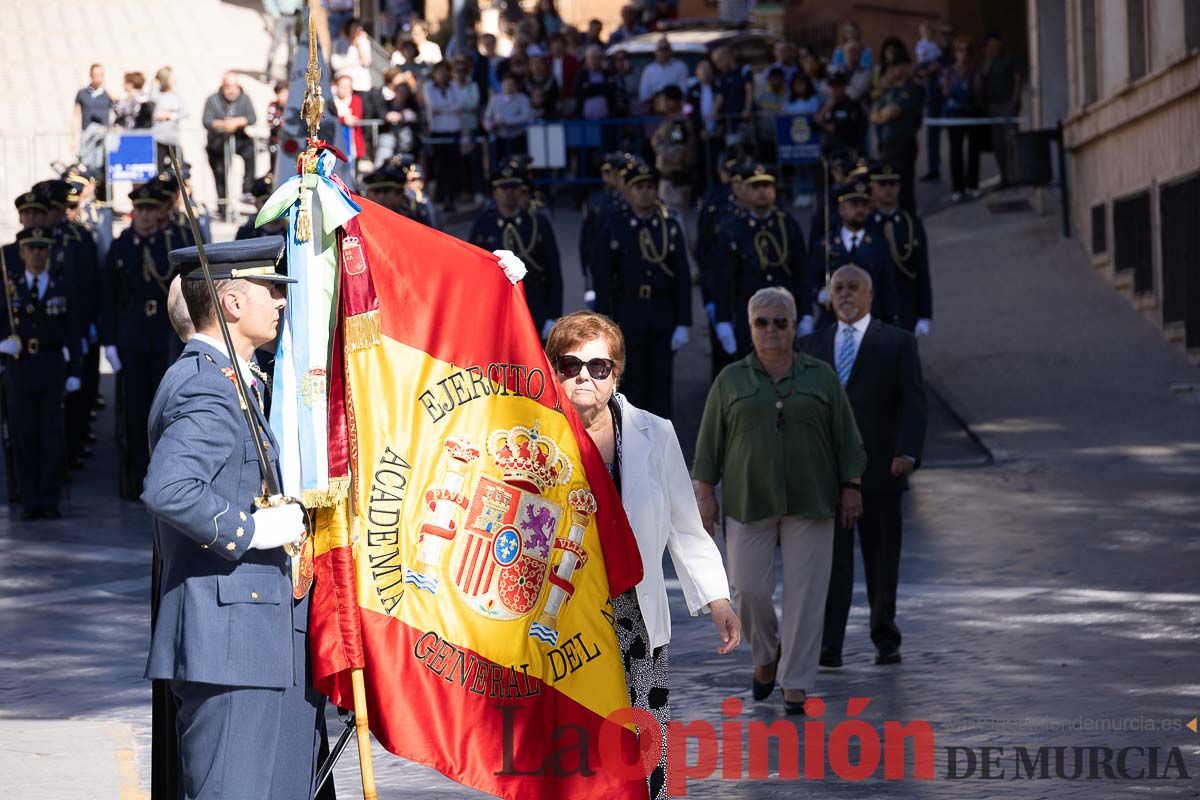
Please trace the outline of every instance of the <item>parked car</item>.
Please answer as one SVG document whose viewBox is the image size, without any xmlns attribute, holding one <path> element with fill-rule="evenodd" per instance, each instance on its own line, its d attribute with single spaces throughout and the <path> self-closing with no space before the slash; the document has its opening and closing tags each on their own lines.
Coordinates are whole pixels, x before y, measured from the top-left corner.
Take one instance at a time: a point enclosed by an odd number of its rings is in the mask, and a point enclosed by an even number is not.
<svg viewBox="0 0 1200 800">
<path fill-rule="evenodd" d="M 686 64 L 689 75 L 693 73 L 697 63 L 710 55 L 719 46 L 729 46 L 738 64 L 749 64 L 758 71 L 774 60 L 774 46 L 780 38 L 766 30 L 705 25 L 694 27 L 678 27 L 640 35 L 607 48 L 607 55 L 624 51 L 629 57 L 635 74 L 639 74 L 644 66 L 654 59 L 654 50 L 659 40 L 665 36 L 671 44 L 675 56 Z"/>
</svg>

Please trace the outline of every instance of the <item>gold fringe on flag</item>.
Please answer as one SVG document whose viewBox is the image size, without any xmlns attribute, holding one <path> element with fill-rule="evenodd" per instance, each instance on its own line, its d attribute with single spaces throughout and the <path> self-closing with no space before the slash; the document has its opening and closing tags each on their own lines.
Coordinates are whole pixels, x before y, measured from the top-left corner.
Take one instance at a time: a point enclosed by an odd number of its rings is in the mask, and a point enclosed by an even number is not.
<svg viewBox="0 0 1200 800">
<path fill-rule="evenodd" d="M 379 344 L 381 340 L 381 326 L 379 311 L 375 309 L 364 313 L 345 317 L 344 338 L 346 350 L 352 352 L 364 350 Z"/>
<path fill-rule="evenodd" d="M 307 509 L 332 507 L 346 500 L 350 486 L 350 477 L 332 477 L 329 482 L 329 486 L 325 489 L 307 489 L 303 491 L 302 503 Z"/>
<path fill-rule="evenodd" d="M 312 236 L 312 225 L 309 195 L 311 191 L 301 187 L 300 194 L 300 205 L 297 213 L 295 238 L 298 242 L 306 242 L 310 240 Z"/>
</svg>

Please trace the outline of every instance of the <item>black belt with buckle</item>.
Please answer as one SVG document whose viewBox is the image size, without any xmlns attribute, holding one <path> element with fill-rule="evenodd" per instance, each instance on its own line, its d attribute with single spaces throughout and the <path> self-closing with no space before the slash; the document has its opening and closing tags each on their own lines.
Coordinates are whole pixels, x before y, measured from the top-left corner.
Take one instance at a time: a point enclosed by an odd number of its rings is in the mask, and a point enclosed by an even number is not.
<svg viewBox="0 0 1200 800">
<path fill-rule="evenodd" d="M 40 349 L 40 343 L 38 338 L 30 338 L 26 340 L 26 352 L 30 355 L 36 355 Z"/>
<path fill-rule="evenodd" d="M 158 301 L 155 299 L 145 301 L 144 310 L 145 316 L 150 317 L 157 315 L 158 311 Z"/>
<path fill-rule="evenodd" d="M 638 286 L 626 287 L 622 293 L 627 297 L 646 300 L 653 299 L 655 293 L 653 287 L 647 284 Z"/>
</svg>

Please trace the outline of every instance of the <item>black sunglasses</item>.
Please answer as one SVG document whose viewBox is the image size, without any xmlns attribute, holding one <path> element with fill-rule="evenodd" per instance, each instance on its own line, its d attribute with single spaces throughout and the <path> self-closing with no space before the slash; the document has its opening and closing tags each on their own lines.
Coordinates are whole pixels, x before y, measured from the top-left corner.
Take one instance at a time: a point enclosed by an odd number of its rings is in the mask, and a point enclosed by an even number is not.
<svg viewBox="0 0 1200 800">
<path fill-rule="evenodd" d="M 582 368 L 586 366 L 589 373 L 593 379 L 600 380 L 608 378 L 612 371 L 614 363 L 611 359 L 601 358 L 595 358 L 585 362 L 575 356 L 564 355 L 558 357 L 556 364 L 557 371 L 562 377 L 571 378 L 578 376 Z"/>
<path fill-rule="evenodd" d="M 756 317 L 753 321 L 754 328 L 765 329 L 769 324 L 773 324 L 776 329 L 783 330 L 789 326 L 790 320 L 785 317 L 776 317 L 769 319 L 765 317 Z"/>
</svg>

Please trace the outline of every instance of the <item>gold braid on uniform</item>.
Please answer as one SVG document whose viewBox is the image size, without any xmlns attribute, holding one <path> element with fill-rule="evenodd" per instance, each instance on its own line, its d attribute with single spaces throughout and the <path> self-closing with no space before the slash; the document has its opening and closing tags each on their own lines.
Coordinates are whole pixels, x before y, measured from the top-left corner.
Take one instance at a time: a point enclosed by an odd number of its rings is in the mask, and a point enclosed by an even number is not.
<svg viewBox="0 0 1200 800">
<path fill-rule="evenodd" d="M 782 212 L 775 208 L 773 217 L 779 220 L 780 238 L 776 239 L 767 228 L 766 224 L 762 225 L 756 233 L 754 240 L 754 247 L 761 271 L 778 267 L 782 269 L 787 274 L 791 274 L 789 263 L 789 245 L 786 227 L 782 218 Z M 777 260 L 771 258 L 772 251 L 778 254 Z"/>
<path fill-rule="evenodd" d="M 516 225 L 511 222 L 506 222 L 503 227 L 502 234 L 503 248 L 512 251 L 520 256 L 528 266 L 539 272 L 543 272 L 544 268 L 534 259 L 529 250 L 536 245 L 538 234 L 538 213 L 534 211 L 527 211 L 531 219 L 532 225 L 531 236 L 528 244 L 523 240 Z"/>
<path fill-rule="evenodd" d="M 647 225 L 640 228 L 638 238 L 640 254 L 645 261 L 655 264 L 670 277 L 675 277 L 674 272 L 665 264 L 669 250 L 669 234 L 668 215 L 665 207 L 661 203 L 656 213 L 663 222 L 662 228 L 661 247 L 656 248 L 651 234 Z"/>
<path fill-rule="evenodd" d="M 912 219 L 908 212 L 901 210 L 911 235 L 903 255 L 900 251 L 895 237 L 894 223 L 890 220 L 885 224 L 883 232 L 885 238 L 888 243 L 890 252 L 896 267 L 900 273 L 910 280 L 916 280 L 916 269 L 909 269 L 906 265 L 913 254 L 915 247 L 915 227 Z"/>
<path fill-rule="evenodd" d="M 169 282 L 171 270 L 170 264 L 168 264 L 165 273 L 160 273 L 152 255 L 151 249 L 148 243 L 143 243 L 142 248 L 142 270 L 143 280 L 148 281 L 152 279 L 156 281 L 165 296 L 169 294 Z"/>
</svg>

